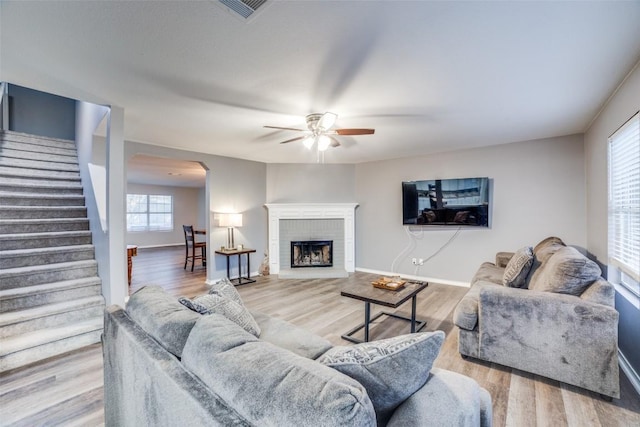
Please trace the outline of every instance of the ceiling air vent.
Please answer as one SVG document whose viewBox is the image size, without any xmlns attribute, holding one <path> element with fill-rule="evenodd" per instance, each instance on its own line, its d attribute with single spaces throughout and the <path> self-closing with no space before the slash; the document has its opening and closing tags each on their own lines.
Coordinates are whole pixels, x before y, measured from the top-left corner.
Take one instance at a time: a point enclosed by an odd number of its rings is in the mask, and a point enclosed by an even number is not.
<svg viewBox="0 0 640 427">
<path fill-rule="evenodd" d="M 262 6 L 268 1 L 266 0 L 217 0 L 222 4 L 235 12 L 240 15 L 244 18 L 247 19 Z"/>
</svg>

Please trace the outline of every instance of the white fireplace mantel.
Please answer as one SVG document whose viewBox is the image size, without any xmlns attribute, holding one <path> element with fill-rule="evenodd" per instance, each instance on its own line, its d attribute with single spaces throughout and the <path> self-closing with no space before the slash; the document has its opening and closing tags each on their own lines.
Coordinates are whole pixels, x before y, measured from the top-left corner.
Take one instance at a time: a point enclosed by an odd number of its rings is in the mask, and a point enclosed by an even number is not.
<svg viewBox="0 0 640 427">
<path fill-rule="evenodd" d="M 347 272 L 355 272 L 355 208 L 359 205 L 356 203 L 270 203 L 265 205 L 268 209 L 268 231 L 269 253 L 270 272 L 274 274 L 278 274 L 281 268 L 280 263 L 280 219 L 344 219 L 344 236 L 345 268 Z"/>
</svg>

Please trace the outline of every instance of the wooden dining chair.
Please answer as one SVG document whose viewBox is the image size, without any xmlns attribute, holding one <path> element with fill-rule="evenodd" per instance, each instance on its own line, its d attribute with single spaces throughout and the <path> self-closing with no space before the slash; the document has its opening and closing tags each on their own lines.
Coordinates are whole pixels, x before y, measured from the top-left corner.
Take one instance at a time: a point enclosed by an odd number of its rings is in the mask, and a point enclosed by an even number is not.
<svg viewBox="0 0 640 427">
<path fill-rule="evenodd" d="M 184 269 L 186 269 L 188 262 L 192 262 L 191 271 L 195 271 L 194 270 L 195 263 L 197 259 L 200 259 L 202 263 L 202 266 L 206 266 L 206 242 L 199 242 L 195 240 L 194 231 L 192 225 L 183 225 L 183 228 L 185 240 L 185 260 Z M 200 249 L 200 255 L 197 255 L 197 249 Z"/>
</svg>

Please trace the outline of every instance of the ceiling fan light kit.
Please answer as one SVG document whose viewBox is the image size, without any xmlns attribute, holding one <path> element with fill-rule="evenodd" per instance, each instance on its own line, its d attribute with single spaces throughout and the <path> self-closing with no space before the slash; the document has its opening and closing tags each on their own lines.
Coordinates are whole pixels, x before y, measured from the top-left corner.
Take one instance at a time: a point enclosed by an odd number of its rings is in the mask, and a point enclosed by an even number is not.
<svg viewBox="0 0 640 427">
<path fill-rule="evenodd" d="M 337 114 L 330 112 L 324 113 L 314 113 L 306 115 L 306 121 L 308 130 L 294 128 L 273 126 L 264 126 L 265 128 L 287 130 L 306 133 L 307 135 L 286 140 L 281 142 L 281 144 L 302 140 L 305 147 L 311 150 L 315 144 L 318 154 L 325 151 L 330 147 L 336 147 L 340 146 L 340 142 L 331 135 L 345 135 L 349 136 L 374 134 L 375 129 L 339 129 L 331 130 L 337 119 Z"/>
</svg>

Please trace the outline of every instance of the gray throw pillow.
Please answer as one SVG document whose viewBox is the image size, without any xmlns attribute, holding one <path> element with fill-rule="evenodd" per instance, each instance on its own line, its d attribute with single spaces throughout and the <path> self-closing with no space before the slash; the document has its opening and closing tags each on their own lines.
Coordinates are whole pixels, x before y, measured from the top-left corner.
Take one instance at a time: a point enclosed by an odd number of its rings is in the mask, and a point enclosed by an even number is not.
<svg viewBox="0 0 640 427">
<path fill-rule="evenodd" d="M 235 286 L 229 279 L 225 277 L 217 283 L 213 284 L 209 292 L 211 294 L 217 293 L 230 299 L 234 301 L 239 304 L 245 306 Z"/>
<path fill-rule="evenodd" d="M 532 290 L 560 293 L 580 296 L 584 291 L 588 287 L 601 276 L 601 271 L 598 265 L 584 256 L 573 247 L 563 247 L 558 250 L 548 259 L 544 270 L 536 282 L 534 287 L 529 286 Z"/>
<path fill-rule="evenodd" d="M 214 313 L 220 314 L 237 324 L 254 336 L 259 337 L 261 332 L 260 328 L 253 317 L 243 304 L 237 302 L 230 298 L 218 293 L 212 293 L 200 296 L 191 300 L 182 296 L 178 301 L 188 308 L 201 314 L 206 315 Z"/>
<path fill-rule="evenodd" d="M 516 288 L 522 288 L 526 287 L 526 279 L 533 263 L 533 253 L 531 247 L 523 247 L 515 252 L 513 256 L 506 265 L 502 280 L 504 286 Z"/>
<path fill-rule="evenodd" d="M 434 361 L 438 355 L 445 336 L 444 332 L 440 331 L 422 333 L 416 333 L 350 346 L 337 346 L 329 350 L 316 361 L 331 367 L 355 379 L 364 386 L 372 402 L 377 415 L 378 425 L 385 425 L 394 409 L 425 384 Z"/>
</svg>

